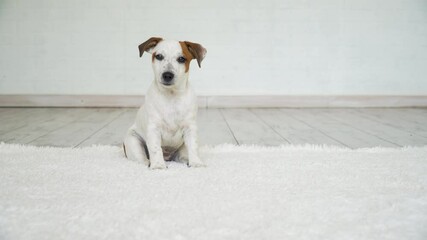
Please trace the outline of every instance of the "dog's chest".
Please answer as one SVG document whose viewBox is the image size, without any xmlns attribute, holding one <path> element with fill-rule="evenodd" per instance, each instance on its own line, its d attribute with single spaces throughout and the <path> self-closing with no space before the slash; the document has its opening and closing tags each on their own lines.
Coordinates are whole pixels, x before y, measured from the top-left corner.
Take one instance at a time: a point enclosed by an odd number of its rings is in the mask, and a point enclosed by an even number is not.
<svg viewBox="0 0 427 240">
<path fill-rule="evenodd" d="M 170 121 L 166 121 L 163 125 L 162 123 L 160 134 L 161 132 L 162 146 L 179 147 L 183 142 L 183 128 L 179 126 L 182 124 L 178 124 Z"/>
<path fill-rule="evenodd" d="M 182 108 L 176 107 L 178 108 L 169 108 L 163 112 L 162 120 L 160 126 L 160 131 L 162 142 L 162 146 L 179 147 L 183 142 L 184 129 L 187 124 L 188 114 L 188 109 Z"/>
</svg>

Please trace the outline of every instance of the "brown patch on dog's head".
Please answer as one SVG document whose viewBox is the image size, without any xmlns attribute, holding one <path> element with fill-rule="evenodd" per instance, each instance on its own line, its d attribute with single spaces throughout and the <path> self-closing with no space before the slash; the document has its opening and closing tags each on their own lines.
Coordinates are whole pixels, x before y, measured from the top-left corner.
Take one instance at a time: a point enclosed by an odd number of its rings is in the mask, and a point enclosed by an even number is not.
<svg viewBox="0 0 427 240">
<path fill-rule="evenodd" d="M 159 42 L 163 40 L 162 38 L 156 37 L 151 37 L 151 38 L 144 42 L 138 46 L 139 50 L 140 57 L 142 57 L 144 51 L 148 51 L 156 46 Z"/>
<path fill-rule="evenodd" d="M 153 52 L 152 57 L 152 62 L 154 62 L 156 54 L 156 52 Z"/>
<path fill-rule="evenodd" d="M 198 65 L 200 67 L 201 67 L 201 63 L 205 56 L 207 52 L 205 48 L 199 44 L 186 41 L 182 41 L 178 42 L 180 43 L 182 50 L 184 56 L 187 60 L 185 64 L 186 68 L 186 73 L 189 69 L 189 65 L 191 60 L 193 59 L 197 59 Z"/>
<path fill-rule="evenodd" d="M 193 55 L 190 52 L 188 48 L 185 43 L 180 41 L 179 43 L 180 43 L 182 50 L 184 58 L 188 61 L 185 62 L 185 72 L 188 72 L 190 63 L 192 59 L 194 59 Z"/>
</svg>

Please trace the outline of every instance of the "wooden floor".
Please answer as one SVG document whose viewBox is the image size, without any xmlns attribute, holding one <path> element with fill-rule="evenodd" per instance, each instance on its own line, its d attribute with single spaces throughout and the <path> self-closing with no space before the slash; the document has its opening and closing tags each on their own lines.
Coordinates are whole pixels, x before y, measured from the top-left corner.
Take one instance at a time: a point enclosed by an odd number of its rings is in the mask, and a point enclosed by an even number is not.
<svg viewBox="0 0 427 240">
<path fill-rule="evenodd" d="M 223 143 L 272 145 L 303 144 L 330 145 L 353 148 L 382 146 L 386 147 L 419 146 L 427 145 L 427 108 L 384 108 L 356 109 L 317 109 L 200 109 L 198 118 L 199 130 L 199 140 L 201 145 L 215 145 Z M 79 147 L 97 144 L 120 145 L 127 129 L 133 122 L 137 109 L 133 108 L 0 108 L 0 142 L 48 146 L 62 146 Z"/>
</svg>

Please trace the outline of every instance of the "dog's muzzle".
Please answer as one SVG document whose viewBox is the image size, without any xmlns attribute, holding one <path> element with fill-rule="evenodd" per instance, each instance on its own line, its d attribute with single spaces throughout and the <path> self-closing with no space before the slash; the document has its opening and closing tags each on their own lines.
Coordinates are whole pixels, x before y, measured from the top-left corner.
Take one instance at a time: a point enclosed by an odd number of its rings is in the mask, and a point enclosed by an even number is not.
<svg viewBox="0 0 427 240">
<path fill-rule="evenodd" d="M 171 72 L 164 72 L 162 75 L 162 83 L 165 85 L 172 85 L 174 77 L 174 74 Z"/>
</svg>

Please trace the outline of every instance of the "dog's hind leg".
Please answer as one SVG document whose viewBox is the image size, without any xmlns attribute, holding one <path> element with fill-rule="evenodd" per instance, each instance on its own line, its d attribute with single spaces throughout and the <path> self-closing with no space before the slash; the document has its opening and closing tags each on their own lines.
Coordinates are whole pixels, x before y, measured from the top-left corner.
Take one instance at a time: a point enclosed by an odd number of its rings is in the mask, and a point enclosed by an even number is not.
<svg viewBox="0 0 427 240">
<path fill-rule="evenodd" d="M 182 144 L 182 145 L 177 151 L 175 154 L 174 161 L 182 163 L 188 164 L 188 150 L 185 144 Z"/>
<path fill-rule="evenodd" d="M 148 167 L 149 163 L 149 155 L 145 141 L 141 136 L 132 129 L 129 129 L 125 137 L 123 145 L 124 151 L 125 154 L 128 159 L 146 164 Z"/>
</svg>

